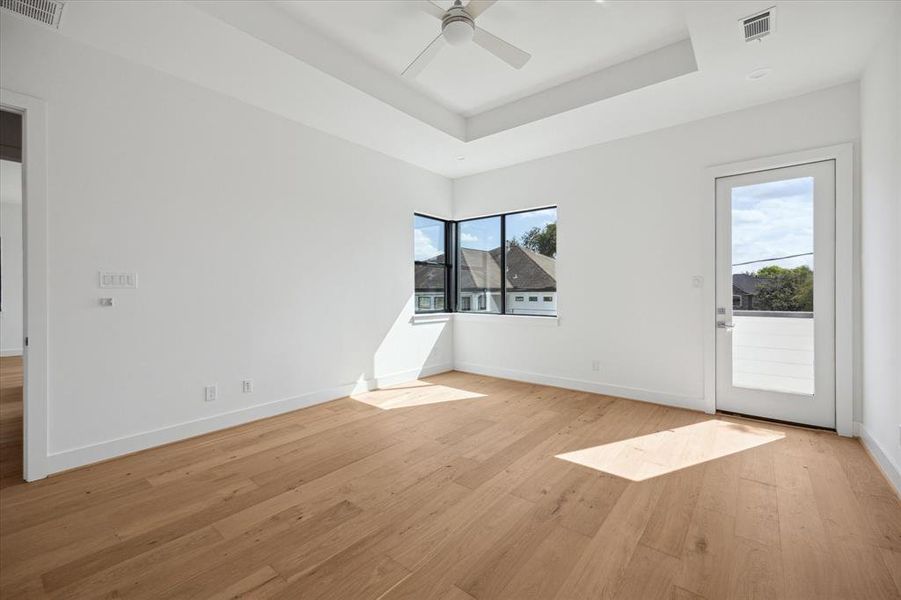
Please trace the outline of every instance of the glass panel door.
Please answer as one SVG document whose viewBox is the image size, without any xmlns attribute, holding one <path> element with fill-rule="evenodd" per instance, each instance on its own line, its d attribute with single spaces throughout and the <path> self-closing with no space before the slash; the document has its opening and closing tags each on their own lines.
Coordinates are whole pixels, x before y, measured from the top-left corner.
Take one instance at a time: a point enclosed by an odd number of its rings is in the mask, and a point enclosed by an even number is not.
<svg viewBox="0 0 901 600">
<path fill-rule="evenodd" d="M 739 413 L 834 428 L 834 161 L 826 161 L 717 179 L 717 409 Z"/>
</svg>

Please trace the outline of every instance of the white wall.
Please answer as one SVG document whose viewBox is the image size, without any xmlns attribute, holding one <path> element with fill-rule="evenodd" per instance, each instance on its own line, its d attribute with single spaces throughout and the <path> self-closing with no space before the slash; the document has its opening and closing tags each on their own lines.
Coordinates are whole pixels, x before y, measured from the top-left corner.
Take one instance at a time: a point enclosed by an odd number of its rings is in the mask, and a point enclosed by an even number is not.
<svg viewBox="0 0 901 600">
<path fill-rule="evenodd" d="M 0 219 L 0 261 L 0 277 L 2 277 L 2 310 L 0 310 L 0 356 L 22 355 L 23 325 L 23 263 L 21 185 L 21 167 L 19 163 L 8 161 L 0 161 Z"/>
<path fill-rule="evenodd" d="M 0 28 L 0 86 L 47 101 L 49 163 L 49 446 L 52 471 L 349 393 L 357 380 L 411 378 L 423 368 L 450 368 L 453 336 L 448 323 L 413 324 L 412 211 L 450 216 L 452 184 L 443 178 L 153 70 L 76 43 L 56 33 L 7 17 Z M 139 289 L 118 291 L 98 289 L 98 270 L 137 271 Z M 219 385 L 219 401 L 205 404 L 201 387 Z M 254 378 L 255 393 L 241 394 L 241 378 Z M 115 307 L 100 308 L 100 296 L 114 296 Z"/>
<path fill-rule="evenodd" d="M 858 85 L 848 84 L 823 91 L 457 180 L 454 187 L 455 218 L 558 204 L 558 252 L 557 259 L 559 327 L 552 327 L 539 319 L 455 320 L 455 364 L 459 368 L 703 409 L 703 326 L 713 315 L 703 315 L 702 289 L 692 287 L 692 276 L 703 274 L 705 240 L 712 236 L 712 196 L 703 179 L 705 167 L 856 140 L 859 135 Z M 592 360 L 600 361 L 600 371 L 592 371 Z"/>
<path fill-rule="evenodd" d="M 863 389 L 861 437 L 894 478 L 896 486 L 901 489 L 901 380 L 901 8 L 896 8 L 894 22 L 875 52 L 861 80 L 861 164 L 862 368 Z"/>
</svg>

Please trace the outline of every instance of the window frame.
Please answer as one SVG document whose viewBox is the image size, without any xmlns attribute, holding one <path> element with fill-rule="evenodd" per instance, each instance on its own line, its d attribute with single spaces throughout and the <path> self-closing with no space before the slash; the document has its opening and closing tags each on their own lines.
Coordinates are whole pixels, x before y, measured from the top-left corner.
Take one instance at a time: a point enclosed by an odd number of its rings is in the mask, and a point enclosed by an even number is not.
<svg viewBox="0 0 901 600">
<path fill-rule="evenodd" d="M 439 314 L 455 312 L 456 308 L 452 301 L 454 294 L 452 287 L 454 283 L 455 262 L 453 252 L 455 245 L 456 228 L 453 221 L 422 213 L 414 212 L 413 224 L 414 236 L 416 228 L 416 217 L 428 219 L 442 223 L 444 227 L 444 262 L 419 261 L 414 259 L 414 298 L 416 293 L 415 279 L 417 266 L 426 266 L 436 268 L 445 267 L 444 306 L 440 309 L 418 310 L 418 302 L 414 302 L 414 315 L 420 315 Z M 434 307 L 436 298 L 430 299 L 430 305 Z"/>
<path fill-rule="evenodd" d="M 459 257 L 462 249 L 460 245 L 460 241 L 461 237 L 459 231 L 461 224 L 468 222 L 489 219 L 498 217 L 500 224 L 500 238 L 502 245 L 504 242 L 505 223 L 504 215 L 496 214 L 458 220 L 453 222 L 455 243 L 453 249 L 455 260 Z M 468 313 L 476 313 L 486 315 L 504 315 L 506 304 L 505 292 L 506 288 L 504 275 L 505 271 L 506 260 L 505 251 L 500 253 L 501 255 L 500 271 L 501 289 L 501 295 L 498 312 L 483 312 L 470 308 L 468 311 L 458 310 L 455 305 L 454 312 Z M 453 275 L 455 291 L 460 289 L 460 276 L 459 269 L 455 267 L 453 270 Z M 490 289 L 486 289 L 482 291 L 490 295 Z M 470 306 L 473 302 L 470 298 Z"/>
<path fill-rule="evenodd" d="M 558 205 L 555 204 L 514 211 L 489 214 L 452 221 L 454 232 L 453 254 L 455 262 L 460 250 L 459 241 L 459 227 L 461 223 L 499 217 L 500 221 L 500 240 L 502 247 L 500 265 L 500 274 L 501 286 L 499 304 L 499 313 L 479 313 L 500 316 L 509 316 L 515 314 L 507 312 L 506 258 L 507 251 L 506 244 L 506 220 L 508 216 L 551 209 L 558 210 Z M 545 318 L 559 318 L 556 309 L 554 314 L 514 315 Z M 455 290 L 459 285 L 459 270 L 454 266 L 452 270 Z M 458 312 L 455 305 L 453 312 Z M 555 293 L 559 290 L 555 286 Z"/>
</svg>

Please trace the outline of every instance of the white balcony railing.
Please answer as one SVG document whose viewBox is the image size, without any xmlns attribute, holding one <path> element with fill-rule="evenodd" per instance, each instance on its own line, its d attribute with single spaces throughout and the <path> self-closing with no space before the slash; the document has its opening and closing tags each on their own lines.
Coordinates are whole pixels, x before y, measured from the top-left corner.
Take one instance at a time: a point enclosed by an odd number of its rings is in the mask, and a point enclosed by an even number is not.
<svg viewBox="0 0 901 600">
<path fill-rule="evenodd" d="M 801 394 L 814 394 L 814 321 L 811 313 L 768 313 L 762 312 L 757 315 L 749 316 L 752 311 L 736 311 L 733 317 L 734 328 L 732 332 L 733 364 L 733 386 Z"/>
</svg>

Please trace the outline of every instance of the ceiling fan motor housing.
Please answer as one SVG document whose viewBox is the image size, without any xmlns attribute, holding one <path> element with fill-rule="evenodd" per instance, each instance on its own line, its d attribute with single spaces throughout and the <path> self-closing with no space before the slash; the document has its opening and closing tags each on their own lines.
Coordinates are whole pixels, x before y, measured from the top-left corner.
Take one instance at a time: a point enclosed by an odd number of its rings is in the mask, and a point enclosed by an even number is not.
<svg viewBox="0 0 901 600">
<path fill-rule="evenodd" d="M 453 46 L 457 46 L 462 45 L 471 41 L 474 33 L 474 19 L 460 6 L 456 4 L 452 8 L 447 11 L 442 19 L 442 31 L 445 38 L 448 43 Z"/>
</svg>

